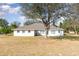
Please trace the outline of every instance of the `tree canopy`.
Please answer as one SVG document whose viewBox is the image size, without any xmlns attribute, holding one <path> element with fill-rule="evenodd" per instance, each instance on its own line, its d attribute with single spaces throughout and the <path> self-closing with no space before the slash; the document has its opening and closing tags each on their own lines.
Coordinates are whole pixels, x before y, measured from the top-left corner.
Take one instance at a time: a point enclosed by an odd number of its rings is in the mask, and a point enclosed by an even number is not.
<svg viewBox="0 0 79 59">
<path fill-rule="evenodd" d="M 10 27 L 13 29 L 14 29 L 20 26 L 20 23 L 16 21 L 12 22 L 14 23 L 11 23 Z"/>
<path fill-rule="evenodd" d="M 24 4 L 21 4 L 22 8 L 22 11 L 25 16 L 29 18 L 36 19 L 40 19 L 44 25 L 47 31 L 45 32 L 48 32 L 48 30 L 50 27 L 50 23 L 52 23 L 53 19 L 52 19 L 55 15 L 56 10 L 60 9 L 60 5 L 62 4 L 54 3 L 40 3 L 36 4 L 38 3 L 33 4 L 33 3 L 30 4 L 26 3 L 22 3 Z M 47 35 L 47 34 L 46 33 L 46 35 Z"/>
<path fill-rule="evenodd" d="M 8 26 L 8 22 L 4 19 L 0 19 L 0 27 L 7 27 Z"/>
</svg>

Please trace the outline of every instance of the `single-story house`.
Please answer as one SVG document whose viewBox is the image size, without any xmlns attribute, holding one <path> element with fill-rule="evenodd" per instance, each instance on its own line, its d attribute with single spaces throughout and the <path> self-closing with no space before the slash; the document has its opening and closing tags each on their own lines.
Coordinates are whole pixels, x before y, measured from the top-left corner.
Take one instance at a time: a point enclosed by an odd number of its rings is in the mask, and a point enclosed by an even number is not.
<svg viewBox="0 0 79 59">
<path fill-rule="evenodd" d="M 41 23 L 35 23 L 33 24 L 28 25 L 20 27 L 19 27 L 15 29 L 14 30 L 14 36 L 45 36 L 46 34 L 45 26 Z M 48 35 L 46 36 L 63 36 L 64 34 L 64 30 L 61 28 L 56 27 L 52 25 L 51 24 L 49 31 L 48 30 Z"/>
</svg>

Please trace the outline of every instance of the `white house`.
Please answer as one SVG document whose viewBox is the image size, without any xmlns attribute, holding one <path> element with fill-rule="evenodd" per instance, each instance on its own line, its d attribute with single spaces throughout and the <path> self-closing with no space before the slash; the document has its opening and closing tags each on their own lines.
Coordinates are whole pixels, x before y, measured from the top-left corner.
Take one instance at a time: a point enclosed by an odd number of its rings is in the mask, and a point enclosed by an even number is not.
<svg viewBox="0 0 79 59">
<path fill-rule="evenodd" d="M 46 32 L 45 30 L 45 26 L 41 23 L 36 23 L 28 25 L 20 27 L 19 27 L 15 29 L 14 30 L 14 36 L 45 36 Z M 48 36 L 63 36 L 64 34 L 64 30 L 61 28 L 56 27 L 52 25 L 51 24 L 49 31 L 48 32 Z"/>
</svg>

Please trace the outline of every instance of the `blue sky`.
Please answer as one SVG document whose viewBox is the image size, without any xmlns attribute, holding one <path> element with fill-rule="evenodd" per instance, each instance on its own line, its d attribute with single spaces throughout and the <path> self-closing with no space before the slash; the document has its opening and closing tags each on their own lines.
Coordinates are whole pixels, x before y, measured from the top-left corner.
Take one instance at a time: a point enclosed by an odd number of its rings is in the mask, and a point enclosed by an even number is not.
<svg viewBox="0 0 79 59">
<path fill-rule="evenodd" d="M 25 16 L 21 15 L 21 6 L 19 4 L 15 4 L 11 3 L 13 4 L 0 4 L 0 18 L 4 18 L 5 19 L 10 23 L 15 22 L 13 21 L 17 21 L 21 23 L 21 25 L 24 23 L 26 19 Z"/>
<path fill-rule="evenodd" d="M 23 23 L 27 20 L 29 19 L 25 19 L 27 18 L 20 13 L 22 13 L 21 8 L 21 6 L 17 3 L 11 3 L 5 4 L 1 3 L 0 6 L 0 18 L 2 18 L 6 19 L 9 23 L 10 24 L 15 21 L 22 23 L 20 24 L 23 25 Z M 61 19 L 60 18 L 60 20 L 61 20 Z M 57 23 L 58 25 L 58 22 Z"/>
</svg>

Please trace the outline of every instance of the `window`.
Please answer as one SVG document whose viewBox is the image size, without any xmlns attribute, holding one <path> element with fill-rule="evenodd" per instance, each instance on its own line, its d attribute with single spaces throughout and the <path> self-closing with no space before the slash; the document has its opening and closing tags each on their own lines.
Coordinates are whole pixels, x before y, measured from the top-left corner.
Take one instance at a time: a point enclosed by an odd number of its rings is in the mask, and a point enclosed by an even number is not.
<svg viewBox="0 0 79 59">
<path fill-rule="evenodd" d="M 41 31 L 39 32 L 44 34 L 44 30 L 39 30 Z"/>
<path fill-rule="evenodd" d="M 51 34 L 55 34 L 55 30 L 53 30 L 52 29 Z"/>
<path fill-rule="evenodd" d="M 21 31 L 24 33 L 25 33 L 25 30 Z"/>
<path fill-rule="evenodd" d="M 60 30 L 58 30 L 58 33 L 60 33 Z"/>
<path fill-rule="evenodd" d="M 27 31 L 30 32 L 30 30 Z"/>
<path fill-rule="evenodd" d="M 18 29 L 17 32 L 20 32 Z"/>
</svg>

